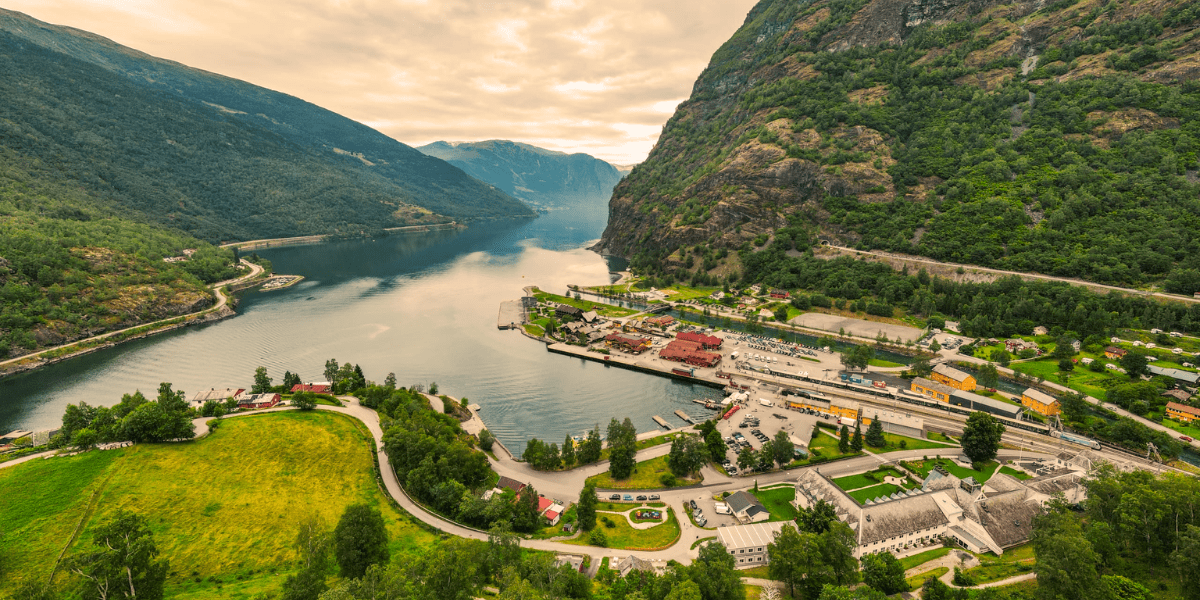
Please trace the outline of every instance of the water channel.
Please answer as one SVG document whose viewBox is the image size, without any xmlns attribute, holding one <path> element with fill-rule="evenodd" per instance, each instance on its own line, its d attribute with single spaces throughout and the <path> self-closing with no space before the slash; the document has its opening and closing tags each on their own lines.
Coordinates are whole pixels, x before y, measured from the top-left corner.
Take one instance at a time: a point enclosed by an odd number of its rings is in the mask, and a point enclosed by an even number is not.
<svg viewBox="0 0 1200 600">
<path fill-rule="evenodd" d="M 719 398 L 718 390 L 546 352 L 544 345 L 515 332 L 495 328 L 500 301 L 519 298 L 529 284 L 562 293 L 568 284 L 598 285 L 609 282 L 610 271 L 625 268 L 585 249 L 603 230 L 607 216 L 605 206 L 590 210 L 555 211 L 534 220 L 486 223 L 462 230 L 274 249 L 260 252 L 279 272 L 306 276 L 300 285 L 280 291 L 249 293 L 242 297 L 238 316 L 210 325 L 180 330 L 126 344 L 28 373 L 0 380 L 0 430 L 57 428 L 66 403 L 112 404 L 135 389 L 152 396 L 164 380 L 191 394 L 201 389 L 250 386 L 255 367 L 262 365 L 277 382 L 285 370 L 297 371 L 305 381 L 320 380 L 326 358 L 358 363 L 370 380 L 381 381 L 393 371 L 401 385 L 437 382 L 442 392 L 480 404 L 487 426 L 517 454 L 530 437 L 561 443 L 566 434 L 578 434 L 599 423 L 603 431 L 611 417 L 630 417 L 640 432 L 656 429 L 651 417 L 659 414 L 677 427 L 686 424 L 672 414 L 678 408 L 694 416 L 708 415 L 692 398 Z"/>
</svg>

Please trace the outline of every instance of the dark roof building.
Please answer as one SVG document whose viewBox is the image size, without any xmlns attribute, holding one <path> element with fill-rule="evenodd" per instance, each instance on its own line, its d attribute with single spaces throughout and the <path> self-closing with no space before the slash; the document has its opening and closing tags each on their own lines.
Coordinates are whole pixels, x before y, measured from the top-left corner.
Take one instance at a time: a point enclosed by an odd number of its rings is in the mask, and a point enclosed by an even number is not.
<svg viewBox="0 0 1200 600">
<path fill-rule="evenodd" d="M 516 493 L 528 485 L 506 476 L 501 476 L 496 486 L 498 488 L 509 489 Z"/>
<path fill-rule="evenodd" d="M 556 307 L 555 312 L 557 316 L 568 316 L 576 318 L 582 318 L 584 311 L 578 308 L 567 305 L 561 304 Z"/>
</svg>

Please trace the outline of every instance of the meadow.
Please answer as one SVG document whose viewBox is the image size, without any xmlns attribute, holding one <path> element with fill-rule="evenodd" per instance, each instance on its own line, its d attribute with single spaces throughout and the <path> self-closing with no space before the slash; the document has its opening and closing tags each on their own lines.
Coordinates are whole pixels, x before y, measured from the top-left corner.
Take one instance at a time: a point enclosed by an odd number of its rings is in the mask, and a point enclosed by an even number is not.
<svg viewBox="0 0 1200 600">
<path fill-rule="evenodd" d="M 146 516 L 162 556 L 171 561 L 165 596 L 175 598 L 248 598 L 278 588 L 286 574 L 294 570 L 297 556 L 293 548 L 297 521 L 315 513 L 332 528 L 347 505 L 362 501 L 378 507 L 384 516 L 394 557 L 432 544 L 434 536 L 395 506 L 376 484 L 369 436 L 355 420 L 335 413 L 289 411 L 224 420 L 209 437 L 185 443 L 149 444 L 33 461 L 0 470 L 0 527 L 8 540 L 22 540 L 0 548 L 5 569 L 0 575 L 0 588 L 9 588 L 23 578 L 47 578 L 59 556 L 85 552 L 91 547 L 91 531 L 121 509 Z"/>
</svg>

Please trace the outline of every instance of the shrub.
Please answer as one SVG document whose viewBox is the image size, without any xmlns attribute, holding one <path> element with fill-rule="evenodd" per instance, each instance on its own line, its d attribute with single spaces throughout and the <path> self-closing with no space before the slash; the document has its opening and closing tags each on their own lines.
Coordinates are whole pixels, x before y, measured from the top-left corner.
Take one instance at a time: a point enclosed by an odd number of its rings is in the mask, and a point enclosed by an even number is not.
<svg viewBox="0 0 1200 600">
<path fill-rule="evenodd" d="M 589 536 L 589 543 L 596 546 L 603 547 L 607 547 L 607 537 L 601 529 L 594 529 Z M 604 521 L 609 521 L 606 517 Z"/>
<path fill-rule="evenodd" d="M 673 487 L 677 485 L 677 480 L 674 474 L 670 473 L 664 473 L 660 478 L 660 482 L 666 487 Z"/>
<path fill-rule="evenodd" d="M 954 585 L 962 587 L 970 587 L 976 584 L 975 580 L 964 572 L 955 567 L 952 582 Z"/>
<path fill-rule="evenodd" d="M 902 439 L 899 443 L 899 448 L 904 449 L 908 448 L 907 447 L 907 441 Z"/>
</svg>

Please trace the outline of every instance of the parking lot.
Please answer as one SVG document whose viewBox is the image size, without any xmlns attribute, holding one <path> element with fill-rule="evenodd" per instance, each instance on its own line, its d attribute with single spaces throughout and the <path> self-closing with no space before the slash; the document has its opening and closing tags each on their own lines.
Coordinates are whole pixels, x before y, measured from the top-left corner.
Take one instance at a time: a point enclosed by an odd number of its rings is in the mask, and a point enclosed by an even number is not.
<svg viewBox="0 0 1200 600">
<path fill-rule="evenodd" d="M 759 452 L 765 442 L 773 439 L 778 431 L 784 431 L 806 449 L 816 422 L 823 417 L 807 414 L 786 408 L 786 398 L 781 396 L 776 386 L 766 385 L 752 385 L 748 391 L 749 399 L 740 403 L 741 409 L 727 420 L 719 420 L 717 429 L 725 440 L 727 448 L 727 459 L 733 467 L 727 469 L 731 475 L 747 475 L 737 471 L 737 457 L 742 448 L 748 447 Z M 763 404 L 763 400 L 770 402 L 770 406 Z"/>
</svg>

